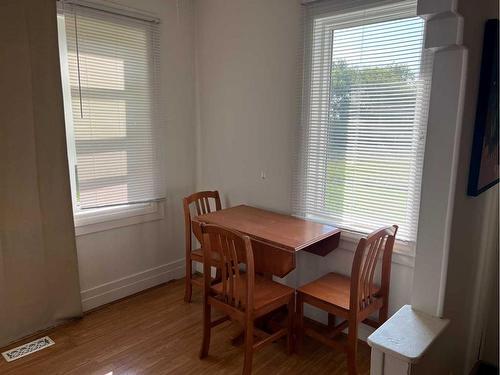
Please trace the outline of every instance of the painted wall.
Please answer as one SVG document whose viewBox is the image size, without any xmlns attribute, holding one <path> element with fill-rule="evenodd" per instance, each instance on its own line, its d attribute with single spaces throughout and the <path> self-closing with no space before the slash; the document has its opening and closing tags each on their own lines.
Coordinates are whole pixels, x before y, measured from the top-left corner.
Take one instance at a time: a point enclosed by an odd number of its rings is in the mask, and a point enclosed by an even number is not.
<svg viewBox="0 0 500 375">
<path fill-rule="evenodd" d="M 286 212 L 290 212 L 293 128 L 296 123 L 296 75 L 297 43 L 300 33 L 300 6 L 298 0 L 248 1 L 196 1 L 197 92 L 198 108 L 198 187 L 219 189 L 223 194 L 227 206 L 244 202 Z M 261 179 L 261 172 L 265 172 L 266 178 Z"/>
<path fill-rule="evenodd" d="M 182 198 L 194 190 L 195 180 L 194 77 L 194 40 L 193 5 L 191 0 L 118 0 L 108 3 L 120 6 L 132 7 L 137 10 L 154 14 L 161 19 L 160 30 L 161 68 L 161 103 L 165 113 L 167 131 L 165 143 L 167 176 L 167 197 L 165 205 L 165 217 L 160 220 L 83 235 L 77 237 L 77 246 L 81 288 L 84 309 L 88 309 L 183 275 L 184 254 Z"/>
<path fill-rule="evenodd" d="M 299 44 L 301 37 L 301 12 L 299 0 L 248 1 L 198 0 L 196 4 L 196 39 L 198 162 L 197 189 L 217 189 L 221 192 L 225 206 L 244 203 L 287 213 L 291 212 L 292 171 L 294 166 L 295 130 L 297 123 L 297 60 Z M 354 243 L 342 241 L 341 247 L 323 258 L 307 253 L 299 253 L 297 269 L 287 277 L 286 282 L 292 285 L 302 284 L 331 271 L 350 274 L 354 248 Z M 391 313 L 409 302 L 413 276 L 412 257 L 396 256 L 392 272 L 390 305 Z M 316 315 L 319 319 L 326 319 L 326 314 Z M 368 332 L 360 332 L 364 337 Z"/>
</svg>

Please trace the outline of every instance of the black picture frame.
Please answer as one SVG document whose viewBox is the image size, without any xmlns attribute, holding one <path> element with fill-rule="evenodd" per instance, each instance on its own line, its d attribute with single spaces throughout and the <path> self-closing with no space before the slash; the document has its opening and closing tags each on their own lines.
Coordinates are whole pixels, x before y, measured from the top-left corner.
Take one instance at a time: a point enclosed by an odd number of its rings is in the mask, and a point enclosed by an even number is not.
<svg viewBox="0 0 500 375">
<path fill-rule="evenodd" d="M 470 169 L 467 195 L 473 196 L 477 196 L 495 185 L 499 182 L 499 142 L 498 138 L 499 130 L 499 88 L 498 84 L 499 56 L 499 19 L 491 19 L 486 22 L 485 28 L 480 77 L 474 134 L 470 165 Z"/>
</svg>

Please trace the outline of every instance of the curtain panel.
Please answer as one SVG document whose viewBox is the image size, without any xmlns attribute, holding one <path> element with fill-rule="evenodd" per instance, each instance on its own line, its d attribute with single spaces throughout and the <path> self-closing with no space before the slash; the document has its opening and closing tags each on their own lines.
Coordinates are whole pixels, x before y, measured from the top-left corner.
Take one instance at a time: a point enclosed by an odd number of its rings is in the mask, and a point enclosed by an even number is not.
<svg viewBox="0 0 500 375">
<path fill-rule="evenodd" d="M 53 326 L 67 319 L 81 316 L 82 312 L 66 149 L 63 105 L 59 64 L 56 13 L 56 3 L 52 0 L 10 0 L 0 3 L 0 95 L 2 106 L 0 113 L 0 346 L 43 329 Z"/>
</svg>

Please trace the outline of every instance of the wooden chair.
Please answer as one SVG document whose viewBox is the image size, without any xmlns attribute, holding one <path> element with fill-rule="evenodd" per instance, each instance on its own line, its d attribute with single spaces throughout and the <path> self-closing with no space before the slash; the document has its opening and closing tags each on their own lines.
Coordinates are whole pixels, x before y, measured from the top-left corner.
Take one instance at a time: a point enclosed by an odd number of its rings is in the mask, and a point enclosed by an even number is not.
<svg viewBox="0 0 500 375">
<path fill-rule="evenodd" d="M 291 354 L 293 343 L 293 319 L 295 307 L 295 290 L 289 287 L 275 282 L 268 278 L 255 274 L 252 248 L 250 238 L 237 232 L 225 229 L 219 226 L 202 224 L 201 229 L 203 235 L 204 265 L 203 339 L 199 358 L 207 357 L 209 348 L 211 328 L 216 326 L 229 319 L 239 322 L 244 327 L 244 344 L 245 348 L 243 374 L 251 374 L 253 353 L 265 345 L 287 335 L 287 350 Z M 255 327 L 255 320 L 285 305 L 288 307 L 287 326 L 271 334 L 265 332 Z M 210 278 L 210 262 L 219 262 L 222 281 L 212 286 Z M 224 313 L 225 317 L 212 321 L 211 317 L 212 307 Z M 260 340 L 254 341 L 254 335 Z"/>
<path fill-rule="evenodd" d="M 398 227 L 396 225 L 377 230 L 359 241 L 354 257 L 350 278 L 336 273 L 329 273 L 319 279 L 300 287 L 297 291 L 297 348 L 299 352 L 302 344 L 304 334 L 316 339 L 331 347 L 344 349 L 347 353 L 348 365 L 348 371 L 350 375 L 357 374 L 356 358 L 359 322 L 375 327 L 379 326 L 388 319 L 388 303 L 392 252 Z M 304 326 L 303 306 L 305 302 L 329 313 L 329 327 L 321 333 L 309 326 Z M 375 271 L 380 255 L 382 260 L 381 281 L 381 286 L 375 285 L 374 280 Z M 347 342 L 339 340 L 339 334 L 348 327 Z M 343 322 L 335 326 L 332 322 L 332 317 L 344 318 Z M 378 310 L 378 320 L 373 320 L 368 317 Z"/>
<path fill-rule="evenodd" d="M 185 285 L 185 301 L 190 303 L 192 294 L 192 284 L 203 286 L 203 280 L 194 280 L 192 277 L 192 265 L 193 261 L 203 263 L 203 252 L 201 248 L 193 249 L 192 246 L 192 231 L 199 242 L 202 243 L 202 237 L 199 227 L 192 227 L 192 220 L 190 206 L 194 204 L 197 216 L 221 209 L 221 203 L 218 191 L 201 191 L 193 194 L 183 199 L 185 226 L 185 264 L 186 268 Z"/>
</svg>

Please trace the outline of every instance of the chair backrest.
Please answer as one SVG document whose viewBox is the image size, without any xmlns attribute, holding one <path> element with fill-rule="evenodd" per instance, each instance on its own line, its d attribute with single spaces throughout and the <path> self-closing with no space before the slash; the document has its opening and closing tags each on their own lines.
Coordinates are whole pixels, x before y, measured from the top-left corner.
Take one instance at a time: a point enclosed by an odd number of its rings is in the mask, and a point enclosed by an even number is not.
<svg viewBox="0 0 500 375">
<path fill-rule="evenodd" d="M 192 228 L 192 220 L 190 207 L 193 203 L 196 211 L 196 215 L 200 215 L 216 211 L 221 209 L 221 203 L 218 191 L 201 191 L 184 198 L 183 201 L 185 225 L 185 233 L 186 247 L 190 250 L 192 249 L 191 242 L 191 232 L 193 229 L 193 232 L 200 243 L 202 239 L 200 229 L 196 226 Z"/>
<path fill-rule="evenodd" d="M 386 227 L 374 231 L 366 237 L 361 239 L 358 244 L 355 254 L 351 274 L 351 288 L 350 307 L 351 311 L 362 311 L 368 307 L 378 298 L 383 297 L 388 298 L 390 277 L 392 252 L 398 227 L 396 224 L 392 226 Z M 377 291 L 374 281 L 375 270 L 380 257 L 382 258 L 381 281 L 380 287 Z"/>
<path fill-rule="evenodd" d="M 216 225 L 201 224 L 201 230 L 203 237 L 204 265 L 204 293 L 210 293 L 211 279 L 211 266 L 215 264 L 220 267 L 221 281 L 222 288 L 217 295 L 217 298 L 224 303 L 239 310 L 253 311 L 253 299 L 255 276 L 253 254 L 250 238 L 238 232 L 226 229 Z M 241 268 L 242 263 L 245 265 L 244 273 Z"/>
</svg>

